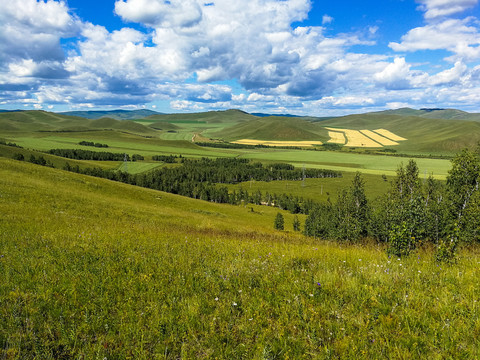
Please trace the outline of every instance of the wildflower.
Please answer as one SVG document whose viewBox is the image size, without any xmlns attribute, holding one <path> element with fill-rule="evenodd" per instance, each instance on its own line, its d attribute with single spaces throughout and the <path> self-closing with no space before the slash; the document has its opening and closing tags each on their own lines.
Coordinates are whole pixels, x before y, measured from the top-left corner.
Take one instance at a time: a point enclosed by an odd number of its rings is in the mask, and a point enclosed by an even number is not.
<svg viewBox="0 0 480 360">
<path fill-rule="evenodd" d="M 313 294 L 309 294 L 310 298 L 311 297 L 315 296 Z"/>
<path fill-rule="evenodd" d="M 318 282 L 317 283 L 317 284 L 320 288 L 321 284 Z"/>
<path fill-rule="evenodd" d="M 218 297 L 214 297 L 216 298 L 213 300 L 218 301 L 219 300 Z"/>
<path fill-rule="evenodd" d="M 237 303 L 235 302 L 233 302 L 233 306 L 237 306 Z"/>
</svg>

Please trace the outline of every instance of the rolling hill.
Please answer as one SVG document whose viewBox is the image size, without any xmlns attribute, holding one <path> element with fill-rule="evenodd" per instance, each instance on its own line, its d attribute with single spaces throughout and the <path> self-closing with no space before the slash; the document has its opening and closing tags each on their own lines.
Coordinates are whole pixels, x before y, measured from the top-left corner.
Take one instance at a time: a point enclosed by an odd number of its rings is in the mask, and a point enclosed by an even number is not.
<svg viewBox="0 0 480 360">
<path fill-rule="evenodd" d="M 197 113 L 171 114 L 159 114 L 150 116 L 145 119 L 148 120 L 155 120 L 165 122 L 170 122 L 174 123 L 179 122 L 196 122 L 211 123 L 234 122 L 242 122 L 258 118 L 253 115 L 247 113 L 240 110 L 230 109 L 232 110 L 220 111 L 212 111 Z"/>
<path fill-rule="evenodd" d="M 401 109 L 389 110 L 380 112 L 372 113 L 371 114 L 397 115 L 406 116 L 414 116 L 434 119 L 453 120 L 476 121 L 480 121 L 480 114 L 476 113 L 470 113 L 463 111 L 455 109 L 429 108 L 425 108 L 417 110 L 409 108 L 399 108 Z"/>
<path fill-rule="evenodd" d="M 6 112 L 0 113 L 0 130 L 8 131 L 31 132 L 46 132 L 50 131 L 54 132 L 63 131 L 74 132 L 94 130 L 102 130 L 109 129 L 128 132 L 145 135 L 154 135 L 156 130 L 129 120 L 118 120 L 110 118 L 102 118 L 93 120 L 75 116 L 65 115 L 49 112 L 35 110 L 33 111 Z"/>
<path fill-rule="evenodd" d="M 81 117 L 89 119 L 98 119 L 103 117 L 107 117 L 118 120 L 125 120 L 142 119 L 159 113 L 151 110 L 145 109 L 139 110 L 121 110 L 99 111 L 73 111 L 58 113 L 62 115 L 73 116 Z"/>
<path fill-rule="evenodd" d="M 354 129 L 358 130 L 365 129 L 375 130 L 374 129 L 384 128 L 408 140 L 395 147 L 398 151 L 428 153 L 441 153 L 456 152 L 465 147 L 474 147 L 480 142 L 480 122 L 472 121 L 441 119 L 426 117 L 384 114 L 386 113 L 366 113 L 368 114 L 352 115 L 346 116 L 320 122 L 324 126 Z"/>
<path fill-rule="evenodd" d="M 290 117 L 278 117 L 266 117 L 256 118 L 247 122 L 239 123 L 212 134 L 213 136 L 229 140 L 247 139 L 270 140 L 292 140 L 296 141 L 307 140 L 316 140 L 320 141 L 328 139 L 327 132 L 319 124 L 308 121 L 302 118 Z"/>
</svg>

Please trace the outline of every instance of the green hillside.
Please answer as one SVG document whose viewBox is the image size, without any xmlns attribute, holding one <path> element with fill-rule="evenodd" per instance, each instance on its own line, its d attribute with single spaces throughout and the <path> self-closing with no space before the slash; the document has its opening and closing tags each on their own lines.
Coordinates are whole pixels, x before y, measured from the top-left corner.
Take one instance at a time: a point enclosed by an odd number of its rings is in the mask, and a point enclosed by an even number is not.
<svg viewBox="0 0 480 360">
<path fill-rule="evenodd" d="M 288 117 L 272 117 L 258 118 L 250 121 L 237 124 L 212 134 L 213 136 L 229 140 L 248 139 L 271 140 L 290 140 L 294 141 L 309 140 L 323 141 L 327 139 L 327 131 L 322 128 L 319 124 L 310 122 L 302 118 Z"/>
<path fill-rule="evenodd" d="M 219 111 L 213 111 L 198 113 L 170 114 L 153 115 L 146 118 L 146 120 L 152 120 L 176 123 L 189 122 L 221 123 L 226 122 L 230 123 L 233 122 L 238 122 L 250 120 L 256 118 L 256 117 L 245 112 L 238 110 L 231 109 L 233 110 Z"/>
<path fill-rule="evenodd" d="M 7 359 L 28 358 L 50 359 L 69 358 L 229 359 L 284 358 L 356 358 L 381 359 L 387 355 L 402 358 L 476 358 L 480 350 L 477 339 L 480 333 L 477 298 L 479 291 L 478 252 L 463 250 L 454 266 L 437 266 L 429 250 L 418 250 L 415 256 L 399 260 L 387 257 L 382 245 L 351 245 L 305 238 L 292 232 L 293 215 L 284 212 L 286 231 L 273 231 L 273 221 L 279 209 L 262 206 L 230 206 L 205 202 L 21 162 L 0 158 L 0 237 L 0 357 Z"/>
<path fill-rule="evenodd" d="M 455 109 L 423 109 L 417 110 L 409 108 L 399 108 L 401 109 L 390 110 L 373 113 L 371 114 L 397 115 L 406 116 L 415 116 L 435 119 L 454 120 L 476 121 L 480 121 L 480 114 L 474 113 L 470 113 L 463 111 Z"/>
<path fill-rule="evenodd" d="M 159 113 L 151 110 L 145 109 L 139 110 L 122 110 L 100 111 L 72 111 L 59 113 L 62 115 L 74 116 L 86 118 L 91 119 L 98 119 L 103 117 L 107 117 L 112 118 L 118 120 L 127 120 L 142 119 Z"/>
<path fill-rule="evenodd" d="M 153 129 L 129 120 L 117 120 L 110 118 L 103 118 L 96 120 L 92 120 L 74 116 L 68 116 L 50 112 L 40 111 L 22 111 L 20 112 L 10 112 L 0 113 L 0 129 L 13 132 L 65 131 L 83 131 L 94 130 L 111 129 L 139 134 L 147 134 L 152 135 L 157 132 Z"/>
<path fill-rule="evenodd" d="M 477 145 L 480 140 L 480 122 L 459 120 L 454 120 L 435 119 L 415 116 L 389 115 L 375 113 L 351 115 L 320 122 L 321 126 L 329 126 L 341 128 L 355 129 L 359 130 L 364 129 L 374 130 L 380 128 L 386 129 L 398 135 L 407 139 L 407 141 L 402 141 L 400 145 L 393 147 L 398 151 L 415 153 L 454 153 L 465 147 L 473 147 Z"/>
</svg>

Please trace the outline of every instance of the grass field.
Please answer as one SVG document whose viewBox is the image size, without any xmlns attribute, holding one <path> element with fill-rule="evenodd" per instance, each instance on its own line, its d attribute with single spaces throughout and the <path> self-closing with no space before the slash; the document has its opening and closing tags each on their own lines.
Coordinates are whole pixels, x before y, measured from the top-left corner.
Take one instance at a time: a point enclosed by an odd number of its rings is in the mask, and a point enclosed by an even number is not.
<svg viewBox="0 0 480 360">
<path fill-rule="evenodd" d="M 121 171 L 127 172 L 133 174 L 141 173 L 152 170 L 161 166 L 161 163 L 155 162 L 157 163 L 142 162 L 139 161 L 135 162 L 126 162 L 128 163 L 123 162 L 119 165 L 117 169 Z"/>
<path fill-rule="evenodd" d="M 422 249 L 407 259 L 388 258 L 382 246 L 368 245 L 358 246 L 304 238 L 291 232 L 292 215 L 284 213 L 288 231 L 273 231 L 273 221 L 278 209 L 256 206 L 243 207 L 213 204 L 16 161 L 0 158 L 0 329 L 0 357 L 5 359 L 114 358 L 157 359 L 354 358 L 377 359 L 459 358 L 474 359 L 480 356 L 479 254 L 475 249 L 461 250 L 457 265 L 447 266 L 435 264 L 429 249 Z"/>
<path fill-rule="evenodd" d="M 227 185 L 230 190 L 242 188 L 250 193 L 254 193 L 258 190 L 264 194 L 267 192 L 278 195 L 286 193 L 301 197 L 305 199 L 310 199 L 319 202 L 325 202 L 329 199 L 334 203 L 337 199 L 338 194 L 344 189 L 350 186 L 355 175 L 353 172 L 345 172 L 342 177 L 338 178 L 304 179 L 306 181 L 273 181 L 269 182 L 253 181 L 246 182 L 234 185 Z M 390 182 L 391 178 L 386 177 L 386 182 L 380 175 L 362 174 L 362 177 L 365 183 L 365 193 L 370 200 L 373 200 L 387 192 L 390 187 Z"/>
<path fill-rule="evenodd" d="M 394 176 L 397 169 L 401 163 L 407 164 L 408 158 L 372 155 L 342 152 L 318 151 L 275 150 L 269 151 L 252 151 L 241 156 L 249 159 L 287 162 L 299 167 L 304 166 L 314 168 L 322 168 L 350 172 L 360 171 L 365 174 L 388 175 Z M 421 176 L 427 174 L 439 179 L 445 179 L 451 164 L 449 160 L 435 159 L 425 159 L 419 158 L 414 160 L 416 161 L 420 170 Z"/>
</svg>

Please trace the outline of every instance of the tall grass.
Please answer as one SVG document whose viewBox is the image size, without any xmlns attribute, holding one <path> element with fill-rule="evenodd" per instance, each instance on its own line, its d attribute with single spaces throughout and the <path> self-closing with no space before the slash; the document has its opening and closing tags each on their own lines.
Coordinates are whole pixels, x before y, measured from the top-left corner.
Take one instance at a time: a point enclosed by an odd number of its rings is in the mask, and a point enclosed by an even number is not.
<svg viewBox="0 0 480 360">
<path fill-rule="evenodd" d="M 288 231 L 273 231 L 273 222 L 278 209 L 218 205 L 0 158 L 0 359 L 47 359 L 134 359 L 343 358 L 476 358 L 480 355 L 479 282 L 480 257 L 477 250 L 463 251 L 456 266 L 437 266 L 428 249 L 421 250 L 407 260 L 389 259 L 380 245 L 352 245 L 307 239 Z M 287 229 L 291 230 L 293 216 L 284 212 Z"/>
</svg>

